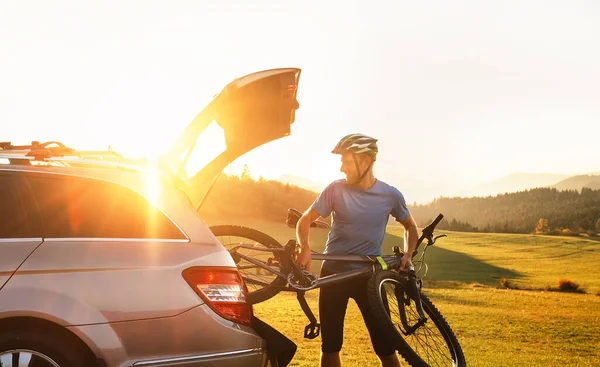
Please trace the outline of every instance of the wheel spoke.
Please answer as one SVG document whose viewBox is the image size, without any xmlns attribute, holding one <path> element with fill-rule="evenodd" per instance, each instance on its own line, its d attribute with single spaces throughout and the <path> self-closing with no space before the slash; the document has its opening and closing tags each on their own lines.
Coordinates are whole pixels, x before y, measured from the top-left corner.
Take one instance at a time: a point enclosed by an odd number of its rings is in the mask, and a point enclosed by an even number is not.
<svg viewBox="0 0 600 367">
<path fill-rule="evenodd" d="M 409 335 L 405 336 L 402 332 L 404 328 L 400 315 L 400 307 L 403 307 L 409 327 L 415 325 L 420 319 L 417 311 L 416 304 L 411 298 L 408 306 L 401 301 L 400 295 L 396 296 L 395 287 L 403 286 L 398 282 L 393 279 L 387 278 L 379 284 L 382 304 L 389 317 L 392 324 L 397 328 L 397 332 L 414 352 L 429 365 L 443 367 L 456 366 L 454 349 L 447 341 L 443 330 L 435 322 L 437 319 L 434 312 L 427 303 L 423 302 L 423 307 L 427 321 Z"/>
<path fill-rule="evenodd" d="M 250 299 L 252 303 L 257 303 L 268 299 L 280 291 L 282 287 L 286 280 L 263 267 L 268 267 L 276 271 L 281 272 L 281 254 L 276 254 L 269 249 L 281 249 L 282 247 L 276 240 L 265 234 L 247 227 L 231 226 L 223 225 L 225 226 L 218 226 L 210 227 L 220 243 L 229 251 L 233 258 L 236 266 L 248 289 Z M 241 257 L 240 255 L 249 258 L 258 263 L 258 265 Z M 230 252 L 234 247 L 238 247 L 235 252 Z"/>
<path fill-rule="evenodd" d="M 276 275 L 257 265 L 242 259 L 236 264 L 250 291 L 255 291 L 267 286 L 272 282 Z M 259 242 L 246 239 L 246 238 L 234 236 L 227 236 L 227 241 L 223 240 L 225 236 L 220 236 L 220 241 L 224 246 L 225 248 L 230 249 L 240 244 L 251 245 L 258 248 L 268 248 L 265 246 Z M 259 261 L 267 266 L 268 259 L 274 255 L 270 252 L 248 249 L 245 248 L 237 250 L 241 253 L 258 261 Z"/>
<path fill-rule="evenodd" d="M 433 330 L 429 327 L 428 323 L 433 323 L 433 320 L 429 319 L 427 323 L 414 332 L 414 340 L 420 344 L 428 356 L 428 361 L 432 362 L 440 360 L 445 361 L 452 360 L 451 356 L 447 355 L 449 354 L 446 343 L 442 336 L 437 329 Z M 411 309 L 411 314 L 418 320 L 418 315 L 415 309 Z M 446 366 L 443 363 L 442 366 Z"/>
<path fill-rule="evenodd" d="M 15 349 L 11 350 L 5 351 L 0 355 L 0 367 L 60 367 L 53 359 L 40 352 L 26 349 Z"/>
<path fill-rule="evenodd" d="M 11 353 L 6 353 L 1 355 L 0 356 L 0 366 L 3 367 L 13 367 L 13 354 Z"/>
<path fill-rule="evenodd" d="M 24 352 L 20 352 L 22 353 L 18 353 L 18 367 L 29 367 L 32 359 L 32 353 Z"/>
</svg>

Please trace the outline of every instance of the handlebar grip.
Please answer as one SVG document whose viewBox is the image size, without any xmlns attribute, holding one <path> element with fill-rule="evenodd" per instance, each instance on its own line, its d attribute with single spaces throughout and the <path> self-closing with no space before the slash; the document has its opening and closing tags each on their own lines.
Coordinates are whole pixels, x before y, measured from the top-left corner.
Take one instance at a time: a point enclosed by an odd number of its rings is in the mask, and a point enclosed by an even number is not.
<svg viewBox="0 0 600 367">
<path fill-rule="evenodd" d="M 443 218 L 444 216 L 440 213 L 433 222 L 431 222 L 428 226 L 423 229 L 423 234 L 426 236 L 431 236 L 435 228 Z"/>
<path fill-rule="evenodd" d="M 444 216 L 440 213 L 438 216 L 430 225 L 432 228 L 436 227 L 443 218 Z"/>
</svg>

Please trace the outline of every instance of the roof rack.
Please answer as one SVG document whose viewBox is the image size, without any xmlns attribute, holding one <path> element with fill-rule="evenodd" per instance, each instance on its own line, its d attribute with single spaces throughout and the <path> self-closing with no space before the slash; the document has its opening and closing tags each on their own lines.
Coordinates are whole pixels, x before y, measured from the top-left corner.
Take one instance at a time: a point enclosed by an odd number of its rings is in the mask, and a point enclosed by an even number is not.
<svg viewBox="0 0 600 367">
<path fill-rule="evenodd" d="M 56 141 L 41 143 L 37 141 L 32 141 L 31 145 L 14 145 L 10 142 L 0 142 L 0 158 L 8 159 L 11 164 L 29 165 L 33 162 L 58 162 L 68 166 L 88 165 L 120 167 L 139 170 L 144 167 L 129 162 L 120 154 L 114 151 L 109 147 L 107 151 L 91 150 L 76 150 Z"/>
</svg>

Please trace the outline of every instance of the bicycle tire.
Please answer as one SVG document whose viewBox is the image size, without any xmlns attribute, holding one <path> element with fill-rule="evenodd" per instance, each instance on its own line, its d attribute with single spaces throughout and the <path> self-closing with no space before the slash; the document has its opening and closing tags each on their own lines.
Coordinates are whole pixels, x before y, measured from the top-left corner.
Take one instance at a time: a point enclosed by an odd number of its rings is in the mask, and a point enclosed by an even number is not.
<svg viewBox="0 0 600 367">
<path fill-rule="evenodd" d="M 423 310 L 428 321 L 411 335 L 406 338 L 399 329 L 400 321 L 394 322 L 394 312 L 387 313 L 389 308 L 386 309 L 386 300 L 389 295 L 383 296 L 383 289 L 387 282 L 402 293 L 402 297 L 406 296 L 405 288 L 406 279 L 393 271 L 381 271 L 372 275 L 368 282 L 368 294 L 369 302 L 382 333 L 396 344 L 397 350 L 409 365 L 415 367 L 440 366 L 449 366 L 462 367 L 466 366 L 464 354 L 456 336 L 447 322 L 440 312 L 424 294 L 420 294 Z M 426 339 L 438 339 L 443 350 L 423 350 L 423 344 L 418 335 L 422 335 Z M 416 306 L 414 311 L 410 312 L 416 322 L 417 313 Z M 396 303 L 400 314 L 400 302 L 396 299 Z M 438 358 L 442 359 L 441 363 L 434 361 Z M 398 293 L 394 291 L 391 295 L 395 297 Z M 410 299 L 410 304 L 414 306 L 414 301 Z M 429 328 L 432 320 L 434 328 Z M 402 304 L 406 313 L 406 305 Z M 438 332 L 442 340 L 436 335 Z"/>
<path fill-rule="evenodd" d="M 253 304 L 263 302 L 271 298 L 280 292 L 287 283 L 286 279 L 268 272 L 269 278 L 262 278 L 267 285 L 261 284 L 257 284 L 256 278 L 241 270 L 241 265 L 245 260 L 237 259 L 236 264 L 248 288 L 248 303 Z M 249 240 L 268 248 L 284 248 L 279 242 L 270 236 L 257 230 L 248 227 L 233 225 L 218 225 L 209 227 L 217 239 L 221 237 L 234 237 Z M 282 261 L 280 253 L 264 252 L 260 252 L 265 256 L 273 256 L 281 265 Z M 220 240 L 219 241 L 228 251 L 236 244 L 227 244 Z M 257 272 L 260 267 L 256 266 Z"/>
</svg>

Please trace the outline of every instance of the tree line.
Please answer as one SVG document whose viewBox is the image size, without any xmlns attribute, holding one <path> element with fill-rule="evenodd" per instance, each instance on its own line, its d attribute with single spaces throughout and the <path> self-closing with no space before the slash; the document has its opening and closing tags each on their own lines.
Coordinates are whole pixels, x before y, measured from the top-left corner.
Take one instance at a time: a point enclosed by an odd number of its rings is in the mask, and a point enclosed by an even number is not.
<svg viewBox="0 0 600 367">
<path fill-rule="evenodd" d="M 600 190 L 584 188 L 580 191 L 576 190 L 567 190 L 561 191 L 554 188 L 537 188 L 519 192 L 502 194 L 495 196 L 468 198 L 452 198 L 442 197 L 424 205 L 412 205 L 411 211 L 420 224 L 426 224 L 433 219 L 440 213 L 444 214 L 447 219 L 441 228 L 463 231 L 496 232 L 511 233 L 527 233 L 566 234 L 587 232 L 592 233 L 600 232 Z"/>
<path fill-rule="evenodd" d="M 569 234 L 578 233 L 600 233 L 600 190 L 584 188 L 580 191 L 574 190 L 558 190 L 554 188 L 537 188 L 514 193 L 508 193 L 495 196 L 466 198 L 454 197 L 440 197 L 427 204 L 421 205 L 409 205 L 409 209 L 420 227 L 429 223 L 441 212 L 445 219 L 439 224 L 438 229 L 474 232 Z M 211 219 L 244 218 L 252 217 L 256 219 L 284 221 L 289 207 L 303 211 L 308 208 L 319 194 L 293 185 L 259 178 L 255 180 L 250 175 L 248 170 L 240 176 L 222 174 L 215 183 L 200 212 L 203 217 Z M 207 190 L 200 187 L 193 195 L 194 202 L 198 202 Z"/>
<path fill-rule="evenodd" d="M 214 184 L 200 210 L 199 214 L 208 221 L 217 220 L 221 222 L 228 219 L 243 219 L 250 218 L 262 220 L 272 220 L 284 223 L 287 216 L 287 208 L 295 208 L 301 211 L 306 210 L 319 194 L 296 186 L 272 180 L 267 180 L 261 177 L 256 180 L 252 178 L 249 171 L 245 170 L 240 176 L 221 174 Z M 207 191 L 209 187 L 198 187 L 192 195 L 193 202 L 198 203 Z"/>
</svg>

